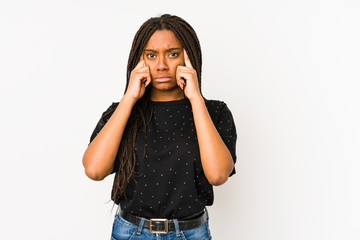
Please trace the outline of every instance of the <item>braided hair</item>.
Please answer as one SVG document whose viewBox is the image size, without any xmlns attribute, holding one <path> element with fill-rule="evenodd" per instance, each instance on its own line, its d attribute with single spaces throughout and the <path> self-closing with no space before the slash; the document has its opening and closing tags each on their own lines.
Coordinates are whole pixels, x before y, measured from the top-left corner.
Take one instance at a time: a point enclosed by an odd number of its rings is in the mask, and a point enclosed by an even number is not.
<svg viewBox="0 0 360 240">
<path fill-rule="evenodd" d="M 196 34 L 194 30 L 186 21 L 179 17 L 173 15 L 165 14 L 158 17 L 150 18 L 140 27 L 135 36 L 132 45 L 129 56 L 127 68 L 125 93 L 128 87 L 131 73 L 139 61 L 146 44 L 155 31 L 164 29 L 172 31 L 176 36 L 186 51 L 194 69 L 196 70 L 200 91 L 201 93 L 201 72 L 202 58 L 200 44 Z M 126 197 L 126 188 L 132 177 L 136 182 L 135 175 L 135 166 L 136 162 L 135 147 L 136 136 L 139 131 L 144 130 L 144 138 L 146 134 L 146 127 L 148 123 L 145 119 L 145 110 L 150 109 L 150 122 L 153 110 L 150 99 L 150 94 L 151 88 L 146 88 L 144 95 L 135 103 L 126 126 L 124 132 L 119 148 L 118 153 L 116 157 L 119 162 L 119 167 L 115 175 L 112 191 L 111 199 L 118 205 L 121 196 Z M 104 116 L 113 112 L 114 108 L 104 115 Z M 144 155 L 146 150 L 144 145 Z"/>
</svg>

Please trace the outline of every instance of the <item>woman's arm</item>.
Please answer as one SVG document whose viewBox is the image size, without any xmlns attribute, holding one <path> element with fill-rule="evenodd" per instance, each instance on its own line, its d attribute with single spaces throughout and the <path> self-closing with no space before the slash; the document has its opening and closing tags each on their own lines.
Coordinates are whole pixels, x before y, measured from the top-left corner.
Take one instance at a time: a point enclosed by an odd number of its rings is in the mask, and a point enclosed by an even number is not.
<svg viewBox="0 0 360 240">
<path fill-rule="evenodd" d="M 115 160 L 125 128 L 133 107 L 138 99 L 139 99 L 144 95 L 146 86 L 151 82 L 151 79 L 148 66 L 146 66 L 142 57 L 136 67 L 132 70 L 129 82 L 129 86 L 114 112 L 108 121 L 98 134 L 89 145 L 84 154 L 82 160 L 86 175 L 90 178 L 98 181 L 102 180 L 107 176 L 112 173 Z"/>
<path fill-rule="evenodd" d="M 206 177 L 211 185 L 220 185 L 226 182 L 229 176 L 233 169 L 234 165 L 232 157 L 230 152 L 220 136 L 217 130 L 214 125 L 206 107 L 204 99 L 201 96 L 193 98 L 190 100 L 192 107 L 195 125 L 198 138 L 199 147 L 202 166 Z"/>
<path fill-rule="evenodd" d="M 223 141 L 213 123 L 206 107 L 205 102 L 200 92 L 196 71 L 193 67 L 184 48 L 183 54 L 184 54 L 184 66 L 177 66 L 177 82 L 179 87 L 183 89 L 185 94 L 191 102 L 195 125 L 198 138 L 199 147 L 202 166 L 206 177 L 210 184 L 215 185 L 220 185 L 226 182 L 234 166 L 232 155 Z"/>
<path fill-rule="evenodd" d="M 124 95 L 118 105 L 116 109 L 108 121 L 98 134 L 93 140 L 88 147 L 85 152 L 82 160 L 86 175 L 90 178 L 98 181 L 102 180 L 107 176 L 113 171 L 115 158 L 117 154 L 124 130 L 128 120 L 131 113 L 132 108 L 136 101 Z"/>
</svg>

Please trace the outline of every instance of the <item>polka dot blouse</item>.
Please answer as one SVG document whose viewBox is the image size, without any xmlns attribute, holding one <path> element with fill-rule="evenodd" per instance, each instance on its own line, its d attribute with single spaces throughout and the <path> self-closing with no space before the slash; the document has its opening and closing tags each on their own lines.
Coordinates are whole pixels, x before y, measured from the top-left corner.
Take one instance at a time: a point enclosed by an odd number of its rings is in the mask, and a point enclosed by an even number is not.
<svg viewBox="0 0 360 240">
<path fill-rule="evenodd" d="M 162 102 L 152 102 L 153 108 L 153 115 L 145 135 L 143 130 L 138 133 L 136 140 L 136 163 L 135 170 L 138 175 L 136 184 L 133 179 L 128 185 L 126 191 L 126 199 L 117 195 L 116 203 L 121 205 L 121 209 L 136 215 L 148 218 L 181 218 L 202 211 L 206 205 L 213 205 L 213 186 L 207 181 L 202 168 L 195 126 L 190 101 L 186 98 L 181 100 Z M 206 105 L 213 122 L 224 142 L 232 155 L 234 162 L 236 161 L 235 147 L 236 143 L 236 130 L 232 115 L 225 102 L 213 100 L 205 100 Z M 95 138 L 110 117 L 109 114 L 99 121 L 91 137 L 90 142 Z M 107 111 L 117 107 L 118 102 L 113 102 Z M 119 167 L 119 163 L 116 159 L 114 169 L 115 173 Z M 234 168 L 230 176 L 236 172 Z M 147 148 L 144 156 L 144 146 Z M 146 114 L 147 120 L 150 115 Z"/>
</svg>

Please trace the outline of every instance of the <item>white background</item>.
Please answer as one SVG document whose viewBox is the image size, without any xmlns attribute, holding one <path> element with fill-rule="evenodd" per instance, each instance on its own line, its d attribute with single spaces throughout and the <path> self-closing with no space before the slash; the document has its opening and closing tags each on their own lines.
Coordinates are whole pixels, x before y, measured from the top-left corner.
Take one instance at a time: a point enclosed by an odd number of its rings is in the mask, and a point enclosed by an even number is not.
<svg viewBox="0 0 360 240">
<path fill-rule="evenodd" d="M 359 109 L 360 23 L 360 2 L 355 0 L 313 0 L 291 1 L 287 0 L 193 1 L 134 1 L 129 2 L 92 0 L 32 1 L 1 0 L 0 5 L 0 107 L 1 111 L 0 192 L 0 239 L 62 240 L 67 239 L 109 239 L 115 210 L 111 211 L 110 193 L 113 175 L 98 183 L 85 177 L 81 160 L 93 130 L 102 113 L 114 101 L 119 101 L 124 91 L 127 59 L 134 34 L 146 19 L 165 13 L 177 14 L 191 24 L 198 34 L 203 49 L 203 93 L 207 98 L 224 100 L 233 113 L 238 133 L 236 174 L 224 185 L 215 188 L 215 204 L 209 208 L 211 229 L 214 239 L 275 240 L 317 240 L 360 239 L 360 113 Z"/>
</svg>

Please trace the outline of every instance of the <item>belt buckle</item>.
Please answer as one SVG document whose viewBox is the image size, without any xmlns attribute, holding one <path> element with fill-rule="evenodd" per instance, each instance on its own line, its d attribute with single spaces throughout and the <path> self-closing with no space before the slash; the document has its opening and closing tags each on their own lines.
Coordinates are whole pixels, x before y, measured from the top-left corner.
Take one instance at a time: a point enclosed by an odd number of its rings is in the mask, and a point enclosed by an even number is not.
<svg viewBox="0 0 360 240">
<path fill-rule="evenodd" d="M 167 219 L 157 218 L 153 218 L 151 219 L 150 220 L 150 232 L 155 233 L 167 233 L 168 231 L 168 221 Z"/>
</svg>

